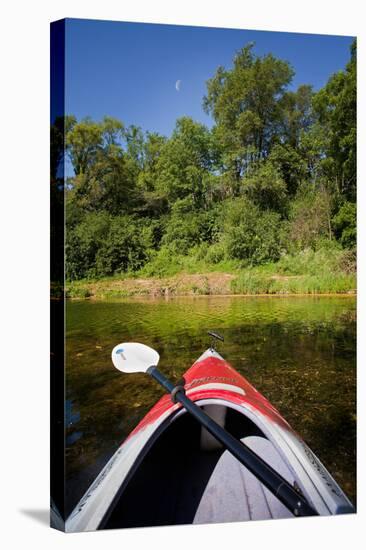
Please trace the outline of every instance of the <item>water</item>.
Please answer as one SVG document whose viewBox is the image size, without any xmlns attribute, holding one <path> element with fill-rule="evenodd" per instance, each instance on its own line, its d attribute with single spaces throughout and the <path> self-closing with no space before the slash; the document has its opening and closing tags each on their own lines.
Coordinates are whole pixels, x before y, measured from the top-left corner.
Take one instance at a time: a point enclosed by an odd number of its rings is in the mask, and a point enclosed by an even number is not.
<svg viewBox="0 0 366 550">
<path fill-rule="evenodd" d="M 270 400 L 319 457 L 354 503 L 356 499 L 356 302 L 354 297 L 220 297 L 202 296 L 160 299 L 67 302 L 67 390 L 66 394 L 67 440 L 66 466 L 67 490 L 67 511 L 70 512 L 108 459 L 133 428 L 162 394 L 163 390 L 145 375 L 122 375 L 112 365 L 110 355 L 115 344 L 124 341 L 140 341 L 158 350 L 161 357 L 159 367 L 172 378 L 179 378 L 209 344 L 208 330 L 218 331 L 226 340 L 218 349 L 230 363 Z"/>
</svg>

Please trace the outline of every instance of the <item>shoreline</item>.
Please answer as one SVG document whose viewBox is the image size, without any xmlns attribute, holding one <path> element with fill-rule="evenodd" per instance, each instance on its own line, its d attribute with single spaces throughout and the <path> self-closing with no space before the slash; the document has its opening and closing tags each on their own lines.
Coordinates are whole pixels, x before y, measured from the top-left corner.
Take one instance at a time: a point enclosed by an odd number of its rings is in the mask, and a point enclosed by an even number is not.
<svg viewBox="0 0 366 550">
<path fill-rule="evenodd" d="M 119 279 L 114 277 L 107 279 L 88 281 L 84 280 L 65 283 L 66 298 L 72 300 L 79 299 L 96 300 L 105 300 L 113 298 L 143 298 L 147 299 L 183 297 L 241 297 L 276 297 L 305 296 L 337 296 L 352 297 L 356 296 L 355 279 L 350 276 L 345 281 L 342 274 L 334 274 L 330 281 L 324 278 L 307 275 L 273 275 L 260 277 L 256 274 L 244 272 L 244 276 L 251 279 L 245 282 L 247 286 L 239 284 L 241 273 L 232 273 L 212 272 L 208 273 L 195 274 L 181 273 L 168 277 L 133 278 L 129 277 Z"/>
<path fill-rule="evenodd" d="M 151 301 L 164 299 L 168 301 L 181 298 L 190 298 L 194 299 L 207 298 L 276 298 L 280 299 L 291 298 L 319 298 L 323 297 L 334 298 L 357 298 L 357 292 L 344 292 L 342 293 L 297 293 L 287 294 L 281 293 L 273 294 L 205 294 L 197 295 L 187 294 L 171 295 L 166 297 L 162 296 L 144 295 L 116 296 L 89 296 L 84 298 L 76 297 L 66 297 L 66 301 L 88 301 L 92 302 L 105 301 L 114 299 L 119 300 L 127 300 L 132 299 L 138 301 L 151 300 Z"/>
</svg>

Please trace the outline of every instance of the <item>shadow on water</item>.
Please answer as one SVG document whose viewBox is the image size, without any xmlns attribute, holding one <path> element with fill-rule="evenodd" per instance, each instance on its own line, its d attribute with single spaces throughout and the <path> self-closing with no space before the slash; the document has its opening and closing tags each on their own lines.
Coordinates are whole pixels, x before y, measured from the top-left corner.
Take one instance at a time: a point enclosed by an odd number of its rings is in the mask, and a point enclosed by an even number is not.
<svg viewBox="0 0 366 550">
<path fill-rule="evenodd" d="M 356 499 L 355 463 L 356 431 L 356 299 L 350 297 L 218 297 L 209 296 L 168 299 L 127 300 L 98 302 L 84 301 L 67 303 L 67 398 L 66 409 L 67 415 L 66 494 L 69 513 L 111 455 L 161 395 L 163 391 L 143 375 L 123 376 L 113 368 L 109 354 L 116 343 L 124 341 L 139 341 L 145 343 L 160 351 L 160 369 L 173 378 L 179 378 L 210 343 L 207 330 L 215 330 L 224 335 L 226 341 L 219 349 L 228 361 L 269 399 L 320 458 L 354 503 Z"/>
</svg>

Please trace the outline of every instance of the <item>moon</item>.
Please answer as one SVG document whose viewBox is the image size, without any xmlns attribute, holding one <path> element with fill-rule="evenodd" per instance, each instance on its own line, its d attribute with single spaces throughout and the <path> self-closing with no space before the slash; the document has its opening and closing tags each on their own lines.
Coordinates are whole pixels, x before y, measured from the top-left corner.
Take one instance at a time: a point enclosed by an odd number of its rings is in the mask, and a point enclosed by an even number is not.
<svg viewBox="0 0 366 550">
<path fill-rule="evenodd" d="M 181 80 L 177 80 L 175 84 L 175 87 L 178 92 L 180 91 L 181 84 Z"/>
</svg>

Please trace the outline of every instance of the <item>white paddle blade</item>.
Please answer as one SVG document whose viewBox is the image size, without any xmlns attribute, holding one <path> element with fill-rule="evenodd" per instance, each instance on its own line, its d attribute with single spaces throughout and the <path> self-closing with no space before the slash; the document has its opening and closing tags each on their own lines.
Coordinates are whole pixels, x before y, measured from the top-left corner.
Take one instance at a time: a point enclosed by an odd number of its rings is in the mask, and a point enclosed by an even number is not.
<svg viewBox="0 0 366 550">
<path fill-rule="evenodd" d="M 112 351 L 112 361 L 115 367 L 119 370 L 126 373 L 146 372 L 149 367 L 153 366 L 157 366 L 160 356 L 155 350 L 141 343 L 133 343 L 122 343 L 115 346 Z"/>
</svg>

